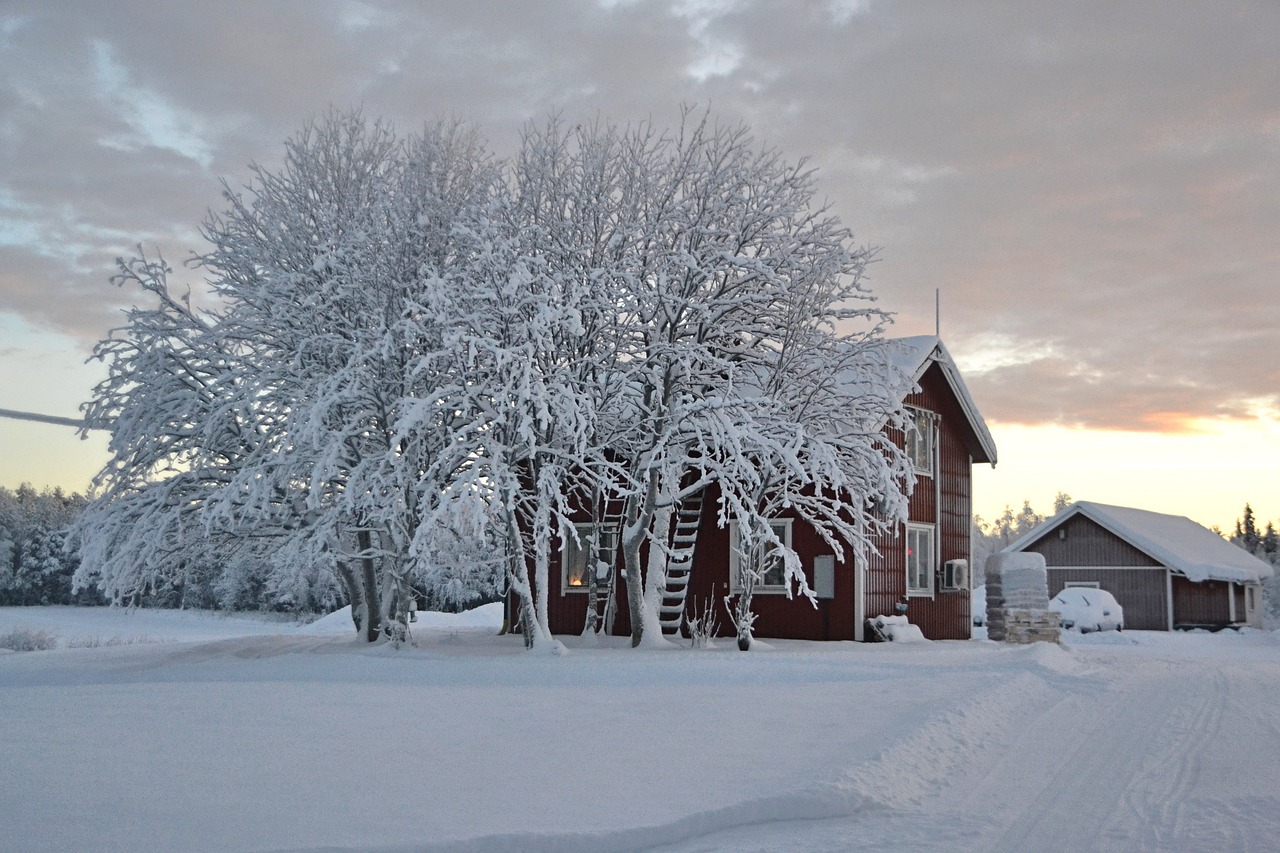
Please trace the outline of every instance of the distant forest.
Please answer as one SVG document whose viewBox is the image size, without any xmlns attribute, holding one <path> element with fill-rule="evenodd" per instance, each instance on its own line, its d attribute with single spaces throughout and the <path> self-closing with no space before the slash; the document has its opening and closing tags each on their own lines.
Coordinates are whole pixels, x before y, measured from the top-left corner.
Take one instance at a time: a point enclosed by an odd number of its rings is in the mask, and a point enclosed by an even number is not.
<svg viewBox="0 0 1280 853">
<path fill-rule="evenodd" d="M 90 578 L 73 591 L 73 580 L 79 565 L 77 545 L 67 531 L 86 501 L 83 496 L 56 488 L 37 491 L 29 483 L 12 490 L 0 486 L 0 606 L 60 604 L 91 606 L 107 603 Z M 303 595 L 273 588 L 265 572 L 256 572 L 250 565 L 224 564 L 212 553 L 183 576 L 158 585 L 135 605 L 222 610 L 260 610 L 307 613 L 327 613 L 347 603 L 337 580 L 317 577 Z M 983 584 L 986 559 L 1073 502 L 1071 496 L 1059 490 L 1048 515 L 1038 512 L 1027 499 L 1016 512 L 1008 505 L 997 519 L 988 521 L 980 516 L 973 517 L 974 585 Z M 1280 534 L 1274 521 L 1259 522 L 1251 503 L 1246 503 L 1231 533 L 1212 528 L 1230 541 L 1280 570 Z M 1280 626 L 1280 573 L 1263 587 L 1269 626 Z M 454 602 L 435 602 L 437 609 L 456 609 Z"/>
</svg>

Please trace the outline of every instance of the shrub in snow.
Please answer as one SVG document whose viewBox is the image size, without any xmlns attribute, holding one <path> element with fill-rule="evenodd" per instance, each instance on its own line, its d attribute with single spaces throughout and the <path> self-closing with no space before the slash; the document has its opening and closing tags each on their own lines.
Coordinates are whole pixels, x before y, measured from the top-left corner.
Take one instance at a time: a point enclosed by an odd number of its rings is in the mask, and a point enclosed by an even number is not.
<svg viewBox="0 0 1280 853">
<path fill-rule="evenodd" d="M 18 627 L 0 635 L 0 649 L 6 649 L 18 652 L 46 650 L 57 648 L 58 642 L 57 636 L 53 632 L 25 627 Z"/>
<path fill-rule="evenodd" d="M 699 610 L 696 597 L 691 604 L 692 609 L 686 616 L 686 624 L 691 638 L 691 648 L 713 647 L 713 639 L 716 635 L 718 625 L 714 598 L 709 598 Z"/>
</svg>

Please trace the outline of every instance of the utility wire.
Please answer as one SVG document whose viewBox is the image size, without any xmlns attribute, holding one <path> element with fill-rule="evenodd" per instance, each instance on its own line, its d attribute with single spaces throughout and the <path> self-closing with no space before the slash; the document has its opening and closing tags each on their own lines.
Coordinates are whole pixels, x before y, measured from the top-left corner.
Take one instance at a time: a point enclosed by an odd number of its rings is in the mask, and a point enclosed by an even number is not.
<svg viewBox="0 0 1280 853">
<path fill-rule="evenodd" d="M 85 428 L 87 424 L 83 419 L 77 419 L 4 409 L 0 409 L 0 417 L 72 427 L 78 429 Z"/>
</svg>

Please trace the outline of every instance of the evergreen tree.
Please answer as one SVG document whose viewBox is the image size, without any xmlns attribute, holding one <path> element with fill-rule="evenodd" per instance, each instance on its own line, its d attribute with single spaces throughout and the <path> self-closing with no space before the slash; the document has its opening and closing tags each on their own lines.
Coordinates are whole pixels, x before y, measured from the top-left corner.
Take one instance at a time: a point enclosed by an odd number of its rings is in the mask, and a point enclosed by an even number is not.
<svg viewBox="0 0 1280 853">
<path fill-rule="evenodd" d="M 1244 508 L 1243 519 L 1239 527 L 1241 542 L 1244 548 L 1251 553 L 1256 553 L 1260 542 L 1260 537 L 1256 525 L 1255 516 L 1250 504 L 1246 503 Z"/>
</svg>

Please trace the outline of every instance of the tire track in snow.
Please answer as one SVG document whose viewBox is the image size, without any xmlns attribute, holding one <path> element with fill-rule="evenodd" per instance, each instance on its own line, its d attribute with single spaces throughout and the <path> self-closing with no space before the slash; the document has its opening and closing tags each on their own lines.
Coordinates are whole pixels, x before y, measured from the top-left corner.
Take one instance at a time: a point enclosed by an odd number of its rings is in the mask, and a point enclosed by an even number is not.
<svg viewBox="0 0 1280 853">
<path fill-rule="evenodd" d="M 1185 834 L 1184 802 L 1196 785 L 1201 755 L 1219 731 L 1223 699 L 1216 688 L 1187 691 L 1187 674 L 1168 664 L 1153 671 L 1129 672 L 1109 682 L 1103 693 L 1070 695 L 1027 725 L 1026 736 L 1042 744 L 1048 764 L 1020 774 L 1007 765 L 995 769 L 996 776 L 1018 780 L 1005 791 L 989 790 L 990 797 L 1003 797 L 998 810 L 1010 823 L 991 841 L 991 850 L 1067 849 L 1078 850 L 1176 850 Z M 1113 804 L 1109 811 L 1099 810 L 1106 803 Z M 1204 687 L 1198 677 L 1189 683 Z M 1025 758 L 1026 748 L 1013 752 Z"/>
<path fill-rule="evenodd" d="M 1228 679 L 1222 671 L 1214 671 L 1210 684 L 1204 685 L 1192 696 L 1196 701 L 1178 708 L 1170 718 L 1167 731 L 1170 748 L 1162 754 L 1156 753 L 1143 769 L 1143 775 L 1153 783 L 1146 788 L 1131 788 L 1125 799 L 1131 813 L 1144 829 L 1142 846 L 1146 849 L 1174 849 L 1177 842 L 1185 839 L 1187 832 L 1186 802 L 1197 788 L 1203 755 L 1209 744 L 1216 741 L 1221 731 L 1224 705 L 1228 689 Z M 1157 815 L 1159 820 L 1146 820 L 1146 815 Z"/>
<path fill-rule="evenodd" d="M 413 845 L 361 848 L 369 853 L 481 853 L 616 853 L 645 850 L 725 850 L 714 837 L 756 827 L 767 828 L 771 835 L 781 827 L 801 827 L 814 822 L 862 821 L 874 815 L 897 812 L 923 802 L 973 762 L 996 733 L 1013 730 L 1021 716 L 1052 700 L 1056 692 L 1039 672 L 1022 672 L 935 719 L 889 747 L 878 758 L 831 781 L 800 790 L 773 793 L 712 810 L 693 813 L 664 824 L 597 832 L 520 832 Z M 776 849 L 793 849 L 794 840 Z M 774 849 L 768 841 L 758 849 Z"/>
</svg>

